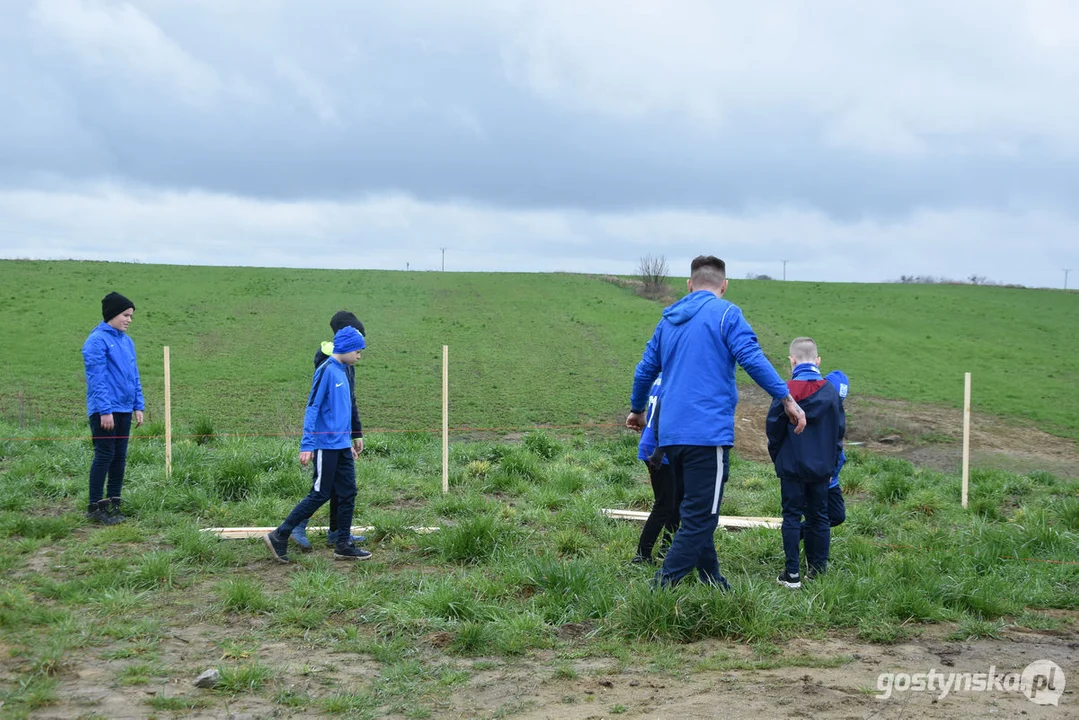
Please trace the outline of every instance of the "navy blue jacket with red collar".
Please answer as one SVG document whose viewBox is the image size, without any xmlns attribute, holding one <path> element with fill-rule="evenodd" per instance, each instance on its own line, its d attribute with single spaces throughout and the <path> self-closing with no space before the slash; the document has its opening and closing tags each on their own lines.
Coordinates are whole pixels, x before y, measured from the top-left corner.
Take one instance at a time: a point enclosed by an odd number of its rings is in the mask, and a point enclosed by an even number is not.
<svg viewBox="0 0 1079 720">
<path fill-rule="evenodd" d="M 796 435 L 780 401 L 774 401 L 767 416 L 766 425 L 769 453 L 774 463 L 777 476 L 783 479 L 807 482 L 830 481 L 836 470 L 842 450 L 842 442 L 845 432 L 845 414 L 838 391 L 832 383 L 822 377 L 817 366 L 811 363 L 802 363 L 795 368 L 792 380 L 787 383 L 790 393 L 806 414 L 807 424 L 802 434 Z"/>
</svg>

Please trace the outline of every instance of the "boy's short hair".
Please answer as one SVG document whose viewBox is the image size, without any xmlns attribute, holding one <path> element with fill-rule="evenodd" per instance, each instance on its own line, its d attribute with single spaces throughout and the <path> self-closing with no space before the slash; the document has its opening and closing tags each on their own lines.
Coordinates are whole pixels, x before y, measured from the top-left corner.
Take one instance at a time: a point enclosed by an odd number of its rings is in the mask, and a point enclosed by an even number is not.
<svg viewBox="0 0 1079 720">
<path fill-rule="evenodd" d="M 709 255 L 702 255 L 692 259 L 690 280 L 696 285 L 705 285 L 719 288 L 726 279 L 725 262 L 717 257 Z"/>
<path fill-rule="evenodd" d="M 791 342 L 789 353 L 791 358 L 800 363 L 807 362 L 815 362 L 819 355 L 818 349 L 814 340 L 809 337 L 798 337 Z"/>
</svg>

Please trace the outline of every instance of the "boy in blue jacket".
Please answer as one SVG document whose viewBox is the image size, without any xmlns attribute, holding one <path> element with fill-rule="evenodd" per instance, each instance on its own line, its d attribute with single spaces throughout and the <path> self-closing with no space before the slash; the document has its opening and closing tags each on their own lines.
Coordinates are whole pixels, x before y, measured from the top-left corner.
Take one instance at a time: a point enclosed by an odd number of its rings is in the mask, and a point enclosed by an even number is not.
<svg viewBox="0 0 1079 720">
<path fill-rule="evenodd" d="M 670 464 L 662 450 L 657 447 L 658 416 L 662 378 L 662 373 L 653 383 L 650 389 L 646 411 L 646 423 L 641 432 L 637 457 L 647 465 L 654 498 L 654 504 L 642 530 L 633 563 L 650 564 L 654 562 L 652 556 L 654 547 L 662 532 L 661 554 L 664 554 L 680 524 L 679 505 L 682 494 L 676 485 Z"/>
<path fill-rule="evenodd" d="M 305 466 L 314 459 L 314 475 L 312 489 L 306 497 L 299 502 L 280 526 L 263 537 L 264 541 L 276 560 L 283 563 L 290 562 L 287 554 L 288 542 L 292 529 L 307 519 L 329 500 L 331 489 L 338 497 L 337 527 L 343 531 L 338 534 L 333 557 L 340 560 L 367 560 L 372 554 L 355 546 L 350 534 L 357 490 L 355 480 L 355 460 L 359 454 L 351 442 L 351 399 L 346 367 L 355 365 L 365 345 L 364 336 L 351 326 L 341 329 L 334 336 L 333 354 L 315 371 L 304 420 L 304 429 L 300 451 L 300 463 Z"/>
<path fill-rule="evenodd" d="M 356 453 L 362 453 L 364 445 L 361 421 L 356 402 L 354 366 L 345 365 L 345 370 L 348 377 L 351 400 L 351 437 Z M 331 330 L 335 334 L 344 327 L 349 326 L 359 331 L 366 341 L 367 334 L 363 323 L 351 312 L 343 310 L 334 314 L 330 321 Z M 326 538 L 328 547 L 335 547 L 337 538 L 337 498 L 331 487 L 329 506 L 329 528 Z M 306 533 L 308 520 L 305 520 L 292 529 L 291 538 L 305 553 L 311 551 L 312 547 Z M 314 367 L 316 371 L 333 353 L 333 340 L 321 344 L 314 357 Z M 366 541 L 365 536 L 350 536 L 354 543 L 361 544 Z"/>
<path fill-rule="evenodd" d="M 782 513 L 782 534 L 786 567 L 776 580 L 791 589 L 801 588 L 800 552 L 803 516 L 805 520 L 804 541 L 808 572 L 813 575 L 825 572 L 829 556 L 830 530 L 828 506 L 829 484 L 836 472 L 845 432 L 845 416 L 838 389 L 820 374 L 817 347 L 812 338 L 800 337 L 791 342 L 789 359 L 792 367 L 792 378 L 787 384 L 791 394 L 806 413 L 806 428 L 800 436 L 794 433 L 780 405 L 774 401 L 765 420 L 769 452 L 781 483 Z"/>
<path fill-rule="evenodd" d="M 135 307 L 134 303 L 120 293 L 111 292 L 102 299 L 103 322 L 99 323 L 88 336 L 82 348 L 86 375 L 87 409 L 95 454 L 89 472 L 88 519 L 98 524 L 112 525 L 126 520 L 120 511 L 128 443 L 133 417 L 137 427 L 143 424 L 145 406 L 133 340 L 126 333 L 131 323 Z"/>
</svg>

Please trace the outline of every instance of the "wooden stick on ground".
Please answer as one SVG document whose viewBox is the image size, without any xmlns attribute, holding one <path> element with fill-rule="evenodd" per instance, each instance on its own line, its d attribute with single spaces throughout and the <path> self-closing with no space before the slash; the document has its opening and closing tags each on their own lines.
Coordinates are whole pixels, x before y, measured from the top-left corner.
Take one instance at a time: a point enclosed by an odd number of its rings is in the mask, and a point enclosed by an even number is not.
<svg viewBox="0 0 1079 720">
<path fill-rule="evenodd" d="M 203 528 L 201 532 L 208 532 L 226 540 L 241 540 L 245 538 L 258 538 L 277 528 Z M 374 531 L 374 527 L 361 528 L 353 527 L 352 534 L 359 535 Z M 438 531 L 438 528 L 408 528 L 413 532 L 425 533 Z M 308 532 L 326 532 L 330 528 L 324 526 L 308 528 Z"/>
<path fill-rule="evenodd" d="M 719 525 L 731 529 L 740 529 L 756 527 L 762 527 L 774 529 L 779 529 L 782 522 L 781 518 L 719 516 Z M 648 512 L 628 510 L 610 509 L 601 509 L 602 513 L 610 518 L 645 521 L 649 514 Z"/>
</svg>

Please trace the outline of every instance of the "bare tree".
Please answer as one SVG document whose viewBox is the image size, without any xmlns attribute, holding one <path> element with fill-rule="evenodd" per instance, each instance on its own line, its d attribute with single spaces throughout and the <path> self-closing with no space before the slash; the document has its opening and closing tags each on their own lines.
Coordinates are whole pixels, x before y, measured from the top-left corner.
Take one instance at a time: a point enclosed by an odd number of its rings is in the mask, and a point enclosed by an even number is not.
<svg viewBox="0 0 1079 720">
<path fill-rule="evenodd" d="M 645 297 L 656 299 L 664 297 L 669 291 L 667 283 L 669 272 L 669 267 L 664 255 L 646 255 L 640 259 L 638 270 L 638 277 L 642 284 L 641 293 Z"/>
</svg>

